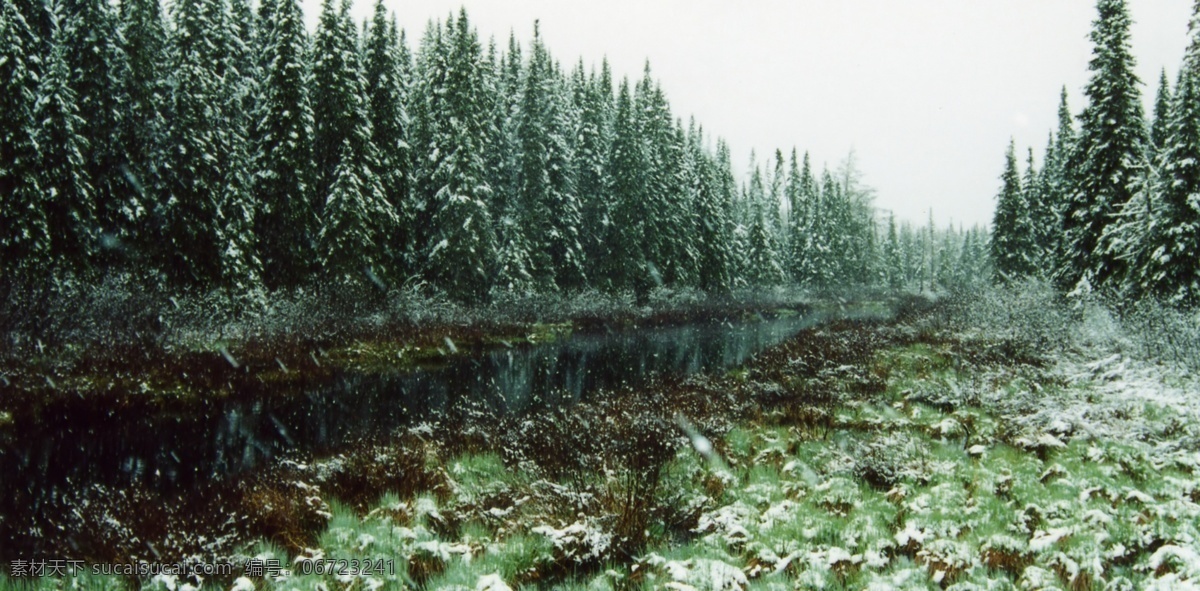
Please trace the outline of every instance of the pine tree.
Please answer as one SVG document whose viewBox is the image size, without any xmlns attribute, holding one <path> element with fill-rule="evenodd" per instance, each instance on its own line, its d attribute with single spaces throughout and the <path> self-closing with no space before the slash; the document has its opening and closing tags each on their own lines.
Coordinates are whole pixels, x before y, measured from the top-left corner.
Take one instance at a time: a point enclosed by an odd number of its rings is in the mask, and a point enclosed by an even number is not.
<svg viewBox="0 0 1200 591">
<path fill-rule="evenodd" d="M 747 228 L 736 179 L 733 170 L 731 150 L 724 140 L 718 139 L 715 157 L 717 193 L 725 211 L 729 226 L 728 233 L 729 238 L 725 250 L 729 268 L 730 288 L 744 287 L 746 283 L 748 262 L 744 254 L 749 251 Z"/>
<path fill-rule="evenodd" d="M 130 199 L 126 202 L 128 209 L 118 218 L 133 222 L 137 225 L 126 234 L 132 248 L 120 250 L 117 242 L 111 239 L 101 241 L 101 245 L 115 245 L 109 251 L 117 258 L 141 258 L 140 253 L 152 253 L 157 232 L 152 229 L 161 227 L 162 219 L 151 217 L 155 204 L 160 202 L 167 172 L 166 161 L 170 89 L 168 85 L 169 43 L 162 9 L 158 0 L 127 0 L 120 3 L 120 17 L 126 55 L 129 66 L 125 87 L 128 98 L 127 141 L 126 146 L 129 162 L 126 180 L 131 186 Z"/>
<path fill-rule="evenodd" d="M 1032 270 L 1030 251 L 1031 247 L 1028 220 L 1028 211 L 1022 190 L 1020 175 L 1018 171 L 1014 145 L 1011 141 L 1005 156 L 1005 168 L 1000 178 L 1002 185 L 998 196 L 993 222 L 993 239 L 991 247 L 991 254 L 997 279 L 1005 282 L 1019 279 L 1028 275 Z"/>
<path fill-rule="evenodd" d="M 222 173 L 220 145 L 215 139 L 225 122 L 213 105 L 223 101 L 220 64 L 225 58 L 217 35 L 222 23 L 220 4 L 209 0 L 182 0 L 175 8 L 175 25 L 171 117 L 168 162 L 170 173 L 160 207 L 163 224 L 157 243 L 162 250 L 161 267 L 167 272 L 172 283 L 179 286 L 209 286 L 219 279 L 220 248 L 214 235 L 217 222 L 217 197 L 221 192 Z"/>
<path fill-rule="evenodd" d="M 914 229 L 911 223 L 905 222 L 900 226 L 900 236 L 901 250 L 904 261 L 903 274 L 905 287 L 910 289 L 915 287 L 919 288 L 924 277 L 923 256 L 922 242 L 918 231 Z"/>
<path fill-rule="evenodd" d="M 382 187 L 368 164 L 369 160 L 356 152 L 365 146 L 364 137 L 348 138 L 344 141 L 336 169 L 334 182 L 325 201 L 324 214 L 318 239 L 318 250 L 322 272 L 328 277 L 343 282 L 351 282 L 366 277 L 377 277 L 375 270 L 379 259 L 380 243 L 385 237 L 378 229 L 378 220 L 386 220 L 395 213 L 387 208 Z"/>
<path fill-rule="evenodd" d="M 907 277 L 905 276 L 902 246 L 897 230 L 895 215 L 891 213 L 888 220 L 888 231 L 883 253 L 885 276 L 885 284 L 892 289 L 900 289 L 905 285 Z"/>
<path fill-rule="evenodd" d="M 609 151 L 612 145 L 613 89 L 608 63 L 603 61 L 599 75 L 594 72 L 585 80 L 581 61 L 574 79 L 575 106 L 580 114 L 580 125 L 576 150 L 575 177 L 581 212 L 581 240 L 587 267 L 590 271 L 589 284 L 603 288 L 607 278 L 594 272 L 602 260 L 610 238 L 612 222 L 610 179 L 608 171 Z"/>
<path fill-rule="evenodd" d="M 66 57 L 68 47 L 64 42 L 68 34 L 59 2 L 52 0 L 48 8 L 51 13 L 51 52 L 44 66 L 44 72 L 40 82 L 34 118 L 39 124 L 37 135 L 38 143 L 42 148 L 39 170 L 41 177 L 40 187 L 46 192 L 46 219 L 53 231 L 50 253 L 59 269 L 78 272 L 85 271 L 94 247 L 95 205 L 93 192 L 85 166 L 84 156 L 88 151 L 88 142 L 77 133 L 85 124 L 78 112 L 75 94 L 70 86 L 71 76 Z"/>
<path fill-rule="evenodd" d="M 45 195 L 38 182 L 39 155 L 35 135 L 34 115 L 37 92 L 37 79 L 34 67 L 37 62 L 37 40 L 17 6 L 12 0 L 0 0 L 0 276 L 0 297 L 16 283 L 38 277 L 49 268 L 50 260 L 50 234 L 45 211 Z"/>
<path fill-rule="evenodd" d="M 703 132 L 693 125 L 688 136 L 688 166 L 693 172 L 692 180 L 695 196 L 697 224 L 696 247 L 698 251 L 697 286 L 710 293 L 727 292 L 732 286 L 732 262 L 729 250 L 732 240 L 732 221 L 728 218 L 732 202 L 721 166 L 703 151 Z"/>
<path fill-rule="evenodd" d="M 1027 151 L 1025 172 L 1021 182 L 1022 200 L 1024 211 L 1022 222 L 1028 235 L 1025 240 L 1027 250 L 1025 255 L 1028 262 L 1030 274 L 1049 277 L 1048 269 L 1052 268 L 1055 255 L 1050 234 L 1057 231 L 1057 217 L 1053 207 L 1053 199 L 1049 191 L 1044 163 L 1042 171 L 1036 168 L 1032 146 Z"/>
<path fill-rule="evenodd" d="M 876 258 L 875 230 L 872 210 L 873 190 L 862 183 L 862 174 L 857 165 L 857 154 L 852 150 L 839 166 L 839 196 L 834 211 L 837 222 L 834 237 L 835 251 L 841 268 L 839 281 L 845 284 L 865 285 L 873 281 L 874 270 L 873 262 Z"/>
<path fill-rule="evenodd" d="M 87 177 L 95 192 L 96 215 L 101 235 L 106 237 L 105 244 L 118 244 L 128 239 L 146 206 L 127 176 L 132 173 L 128 148 L 135 140 L 138 122 L 132 120 L 126 91 L 126 81 L 131 77 L 118 16 L 113 5 L 105 0 L 67 0 L 62 6 L 64 22 L 61 42 L 66 48 L 65 55 L 79 114 L 83 121 L 77 132 L 86 140 L 89 150 L 85 153 Z"/>
<path fill-rule="evenodd" d="M 390 276 L 401 278 L 409 271 L 413 256 L 413 248 L 411 232 L 415 219 L 409 196 L 409 154 L 406 86 L 402 76 L 402 46 L 394 19 L 389 19 L 383 1 L 377 0 L 374 16 L 367 31 L 364 60 L 368 118 L 372 128 L 372 140 L 377 156 L 375 173 L 382 186 L 385 206 L 395 213 L 398 223 L 392 235 L 381 236 L 384 249 L 384 264 Z"/>
<path fill-rule="evenodd" d="M 478 301 L 487 297 L 493 284 L 497 250 L 491 211 L 492 188 L 487 181 L 487 168 L 484 160 L 485 142 L 490 133 L 488 107 L 493 99 L 487 96 L 481 52 L 476 34 L 470 26 L 465 11 L 461 11 L 457 20 L 449 19 L 444 32 L 432 30 L 423 44 L 420 100 L 425 102 L 417 110 L 416 147 L 421 167 L 418 171 L 421 195 L 429 214 L 429 234 L 422 251 L 424 271 L 431 282 L 456 298 L 468 301 Z"/>
<path fill-rule="evenodd" d="M 1155 161 L 1158 153 L 1164 150 L 1171 118 L 1170 105 L 1172 100 L 1170 87 L 1165 69 L 1161 73 L 1154 108 L 1153 117 L 1149 133 L 1149 142 L 1147 146 L 1147 158 L 1150 163 Z"/>
<path fill-rule="evenodd" d="M 768 209 L 774 206 L 764 186 L 762 170 L 755 162 L 752 153 L 751 168 L 751 175 L 748 192 L 745 198 L 750 206 L 750 214 L 748 230 L 747 279 L 752 286 L 762 287 L 780 285 L 784 276 L 778 262 L 777 249 L 771 229 L 771 217 Z"/>
<path fill-rule="evenodd" d="M 573 114 L 563 85 L 541 40 L 535 23 L 534 38 L 530 48 L 529 62 L 525 72 L 517 134 L 521 156 L 520 169 L 520 196 L 526 227 L 537 230 L 531 235 L 533 274 L 536 282 L 543 287 L 571 288 L 581 286 L 585 280 L 583 255 L 579 232 L 581 211 L 575 191 L 574 160 L 570 138 L 574 131 Z"/>
<path fill-rule="evenodd" d="M 695 286 L 699 271 L 699 255 L 695 239 L 698 233 L 698 219 L 695 215 L 697 194 L 693 189 L 692 172 L 688 167 L 686 155 L 686 134 L 679 119 L 674 121 L 673 132 L 665 136 L 665 143 L 661 146 L 662 152 L 663 174 L 667 177 L 669 190 L 666 202 L 666 218 L 660 224 L 658 232 L 667 234 L 665 242 L 666 261 L 664 265 L 664 284 L 676 287 Z M 664 109 L 664 113 L 669 117 L 669 109 Z M 670 231 L 663 230 L 671 227 Z"/>
<path fill-rule="evenodd" d="M 49 50 L 52 28 L 51 20 L 52 16 L 47 2 L 43 0 L 8 0 L 13 3 L 16 14 L 21 16 L 23 20 L 21 27 L 25 32 L 26 37 L 24 41 L 27 50 L 31 55 L 38 56 L 47 54 Z M 41 63 L 33 63 L 31 72 L 36 78 L 41 76 Z"/>
<path fill-rule="evenodd" d="M 652 273 L 658 273 L 652 266 L 647 252 L 646 235 L 650 222 L 648 184 L 649 168 L 634 103 L 627 80 L 623 80 L 618 93 L 614 123 L 614 140 L 611 152 L 609 168 L 612 180 L 614 232 L 605 259 L 602 273 L 610 278 L 614 289 L 633 289 L 639 299 L 644 299 L 655 282 Z"/>
<path fill-rule="evenodd" d="M 644 163 L 646 227 L 651 230 L 644 233 L 644 250 L 651 281 L 657 285 L 681 283 L 689 279 L 694 254 L 689 252 L 686 237 L 691 236 L 684 212 L 687 208 L 679 168 L 681 148 L 677 131 L 665 95 L 653 79 L 648 61 L 641 80 L 636 86 L 634 94 L 635 124 L 640 131 Z M 674 232 L 658 232 L 657 228 L 675 228 Z"/>
<path fill-rule="evenodd" d="M 219 0 L 184 0 L 177 6 L 172 69 L 171 123 L 168 132 L 169 151 L 166 158 L 170 171 L 157 212 L 163 221 L 158 242 L 160 263 L 172 283 L 181 287 L 206 288 L 221 287 L 243 292 L 259 283 L 259 265 L 253 251 L 254 205 L 250 195 L 248 174 L 247 116 L 244 112 L 246 84 L 236 66 L 244 58 L 242 45 L 236 41 L 231 6 Z"/>
<path fill-rule="evenodd" d="M 1077 148 L 1073 150 L 1068 166 L 1074 173 L 1063 219 L 1066 241 L 1063 264 L 1058 278 L 1062 285 L 1072 287 L 1082 282 L 1098 288 L 1123 275 L 1123 263 L 1105 236 L 1105 227 L 1130 199 L 1132 186 L 1145 169 L 1146 132 L 1134 62 L 1129 45 L 1130 20 L 1124 0 L 1098 0 L 1099 15 L 1090 37 L 1095 47 L 1089 68 L 1093 74 L 1085 92 L 1090 100 L 1080 119 L 1082 127 Z"/>
<path fill-rule="evenodd" d="M 256 171 L 254 190 L 260 207 L 254 230 L 258 238 L 258 253 L 263 265 L 263 281 L 271 289 L 295 287 L 305 281 L 316 266 L 316 240 L 319 228 L 312 176 L 313 164 L 312 157 L 313 117 L 308 94 L 307 40 L 299 0 L 274 0 L 262 23 L 270 35 L 265 35 L 264 78 L 256 134 Z"/>
<path fill-rule="evenodd" d="M 521 182 L 518 129 L 520 122 L 522 52 L 514 34 L 510 33 L 508 52 L 494 61 L 495 43 L 490 44 L 489 53 L 491 57 L 490 93 L 491 98 L 488 148 L 485 155 L 489 183 L 493 188 L 492 209 L 495 213 L 497 249 L 497 275 L 495 287 L 498 291 L 519 294 L 534 292 L 536 287 L 533 275 L 532 247 L 527 234 L 523 205 L 519 199 Z"/>
<path fill-rule="evenodd" d="M 820 237 L 817 233 L 820 229 L 818 221 L 821 214 L 819 186 L 812 172 L 809 154 L 805 152 L 800 175 L 798 202 L 792 248 L 792 262 L 795 268 L 795 281 L 802 285 L 812 285 L 816 281 L 820 247 Z"/>
<path fill-rule="evenodd" d="M 1057 191 L 1057 183 L 1062 173 L 1057 162 L 1059 157 L 1055 150 L 1055 136 L 1050 132 L 1043 155 L 1043 166 L 1036 176 L 1036 195 L 1026 197 L 1033 234 L 1032 241 L 1035 247 L 1035 263 L 1039 274 L 1044 277 L 1053 277 L 1060 255 L 1059 244 L 1061 236 L 1060 195 Z"/>
<path fill-rule="evenodd" d="M 251 135 L 260 98 L 258 60 L 250 43 L 257 35 L 254 26 L 255 21 L 247 0 L 231 0 L 224 13 L 222 33 L 227 59 L 223 70 L 222 92 L 225 121 L 219 139 L 224 159 L 222 171 L 224 175 L 217 210 L 217 239 L 221 255 L 221 285 L 239 295 L 247 293 L 261 285 L 261 262 L 256 253 L 255 217 L 258 209 L 253 192 L 253 159 Z"/>
<path fill-rule="evenodd" d="M 372 136 L 356 27 L 350 16 L 350 1 L 344 0 L 336 8 L 331 0 L 324 3 L 314 44 L 313 89 L 311 95 L 314 107 L 314 158 L 317 178 L 315 185 L 321 225 L 317 240 L 318 257 L 322 271 L 327 277 L 344 282 L 365 278 L 378 278 L 383 260 L 383 240 L 394 237 L 399 221 L 396 211 L 387 201 L 383 187 L 376 173 L 379 167 Z"/>
<path fill-rule="evenodd" d="M 787 194 L 787 170 L 785 160 L 781 150 L 777 148 L 771 161 L 766 194 L 766 211 L 773 242 L 777 245 L 776 258 L 777 263 L 784 272 L 784 277 L 788 277 L 786 255 L 790 248 L 788 218 L 784 215 L 790 216 L 790 199 Z"/>
<path fill-rule="evenodd" d="M 1060 277 L 1065 259 L 1066 243 L 1064 224 L 1069 193 L 1073 184 L 1071 170 L 1068 166 L 1077 142 L 1072 115 L 1069 108 L 1066 86 L 1061 89 L 1058 111 L 1058 127 L 1048 144 L 1043 162 L 1043 205 L 1038 211 L 1043 222 L 1037 226 L 1037 242 L 1042 245 L 1047 260 L 1043 266 L 1050 276 Z"/>
<path fill-rule="evenodd" d="M 360 122 L 354 119 L 362 113 L 360 79 L 358 69 L 358 44 L 356 28 L 350 19 L 348 2 L 335 0 L 324 0 L 312 46 L 312 71 L 310 98 L 314 117 L 314 135 L 313 158 L 316 172 L 314 182 L 314 206 L 319 217 L 323 217 L 324 200 L 335 180 L 343 146 Z"/>
<path fill-rule="evenodd" d="M 1181 76 L 1160 161 L 1160 171 L 1154 183 L 1147 183 L 1146 191 L 1136 198 L 1149 200 L 1143 207 L 1134 209 L 1127 217 L 1128 222 L 1137 225 L 1136 239 L 1127 241 L 1131 262 L 1131 280 L 1135 293 L 1153 295 L 1181 305 L 1194 305 L 1200 301 L 1200 263 L 1195 255 L 1200 249 L 1200 96 L 1195 78 L 1185 73 Z"/>
<path fill-rule="evenodd" d="M 808 204 L 805 200 L 802 189 L 802 181 L 803 177 L 797 157 L 797 150 L 793 148 L 789 160 L 787 180 L 785 191 L 785 198 L 788 205 L 788 213 L 786 229 L 786 240 L 784 269 L 788 277 L 794 282 L 799 283 L 802 273 L 802 266 L 800 262 L 805 252 L 805 239 L 807 220 L 807 210 Z"/>
</svg>

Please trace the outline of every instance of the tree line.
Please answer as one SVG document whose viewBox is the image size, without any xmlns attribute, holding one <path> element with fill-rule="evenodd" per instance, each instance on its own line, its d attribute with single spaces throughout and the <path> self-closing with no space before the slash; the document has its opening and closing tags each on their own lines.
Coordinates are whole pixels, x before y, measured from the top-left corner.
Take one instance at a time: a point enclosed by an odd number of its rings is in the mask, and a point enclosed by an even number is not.
<svg viewBox="0 0 1200 591">
<path fill-rule="evenodd" d="M 1039 170 L 1029 149 L 1024 172 L 1020 172 L 1014 145 L 1008 146 L 994 220 L 991 250 L 997 280 L 1005 281 L 1037 275 L 1054 280 L 1062 289 L 1080 293 L 1104 291 L 1129 299 L 1153 298 L 1184 306 L 1196 306 L 1200 297 L 1200 2 L 1196 3 L 1187 29 L 1191 39 L 1173 88 L 1164 69 L 1151 116 L 1145 116 L 1129 38 L 1130 16 L 1124 0 L 1099 0 L 1090 38 L 1094 46 L 1084 110 L 1073 116 L 1063 88 L 1058 114 L 1058 130 L 1051 132 Z"/>
<path fill-rule="evenodd" d="M 615 81 L 606 61 L 597 68 L 563 67 L 545 47 L 535 22 L 530 43 L 482 44 L 465 11 L 428 24 L 414 52 L 381 1 L 361 28 L 351 19 L 349 0 L 324 0 L 316 30 L 309 35 L 297 0 L 178 0 L 168 14 L 156 0 L 1 0 L 0 53 L 0 253 L 7 287 L 72 278 L 90 279 L 124 273 L 171 292 L 277 290 L 315 284 L 355 283 L 385 287 L 418 281 L 455 299 L 480 302 L 496 295 L 597 289 L 645 294 L 657 287 L 689 287 L 716 292 L 747 286 L 930 285 L 971 280 L 986 261 L 987 232 L 889 225 L 884 231 L 851 157 L 837 170 L 814 171 L 807 154 L 776 152 L 738 180 L 728 144 L 675 117 L 648 64 L 641 79 Z"/>
</svg>

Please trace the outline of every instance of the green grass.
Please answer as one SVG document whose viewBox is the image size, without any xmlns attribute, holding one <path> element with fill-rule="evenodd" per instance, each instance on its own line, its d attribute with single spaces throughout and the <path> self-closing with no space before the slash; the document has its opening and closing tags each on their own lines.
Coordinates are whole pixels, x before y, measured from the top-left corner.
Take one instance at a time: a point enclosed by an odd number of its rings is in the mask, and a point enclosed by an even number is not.
<svg viewBox="0 0 1200 591">
<path fill-rule="evenodd" d="M 653 513 L 646 529 L 647 545 L 631 557 L 607 550 L 591 557 L 587 552 L 607 547 L 594 536 L 611 535 L 616 520 L 602 494 L 622 492 L 616 465 L 573 482 L 547 482 L 535 474 L 513 470 L 495 453 L 461 454 L 443 465 L 452 482 L 450 494 L 403 499 L 387 494 L 365 515 L 331 502 L 332 517 L 312 555 L 395 560 L 395 575 L 353 578 L 294 574 L 277 581 L 260 581 L 258 589 L 474 589 L 499 581 L 513 589 L 554 587 L 573 590 L 652 589 L 684 585 L 699 589 L 1004 589 L 1027 588 L 1101 589 L 1108 585 L 1136 587 L 1156 581 L 1200 583 L 1185 553 L 1200 540 L 1200 496 L 1196 462 L 1177 454 L 1161 461 L 1148 445 L 1076 435 L 1060 447 L 1029 449 L 1018 444 L 1011 421 L 978 402 L 979 387 L 1004 397 L 1035 390 L 1051 396 L 1062 388 L 1028 373 L 1008 372 L 988 383 L 966 373 L 950 346 L 919 344 L 886 349 L 875 356 L 873 371 L 888 378 L 883 393 L 857 396 L 832 409 L 833 427 L 817 437 L 773 413 L 733 425 L 715 445 L 722 458 L 703 458 L 687 445 L 663 468 L 655 502 L 694 516 L 674 524 Z M 52 581 L 24 582 L 0 578 L 0 591 L 59 588 Z M 247 550 L 247 555 L 286 557 L 281 549 L 263 544 Z M 1143 412 L 1162 423 L 1167 409 L 1148 407 Z M 113 585 L 112 580 L 87 581 L 85 587 Z M 582 491 L 594 496 L 563 500 Z"/>
</svg>

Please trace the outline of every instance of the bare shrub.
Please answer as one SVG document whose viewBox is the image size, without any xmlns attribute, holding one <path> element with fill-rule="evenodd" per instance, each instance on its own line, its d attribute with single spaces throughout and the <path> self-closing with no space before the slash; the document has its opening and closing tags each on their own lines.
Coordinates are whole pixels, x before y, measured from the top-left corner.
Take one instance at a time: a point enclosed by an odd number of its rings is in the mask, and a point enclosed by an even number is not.
<svg viewBox="0 0 1200 591">
<path fill-rule="evenodd" d="M 1143 300 L 1130 307 L 1121 317 L 1124 331 L 1135 351 L 1141 357 L 1159 360 L 1169 364 L 1174 364 L 1193 372 L 1200 372 L 1200 312 L 1181 310 L 1153 300 Z"/>
<path fill-rule="evenodd" d="M 1054 287 L 1044 280 L 1029 279 L 1004 286 L 991 286 L 982 288 L 970 294 L 959 294 L 946 303 L 944 314 L 929 315 L 926 321 L 938 323 L 938 328 L 972 333 L 991 341 L 1004 355 L 1016 360 L 1038 359 L 1065 349 L 1071 342 L 1071 328 L 1079 321 L 1079 311 L 1072 308 Z"/>
</svg>

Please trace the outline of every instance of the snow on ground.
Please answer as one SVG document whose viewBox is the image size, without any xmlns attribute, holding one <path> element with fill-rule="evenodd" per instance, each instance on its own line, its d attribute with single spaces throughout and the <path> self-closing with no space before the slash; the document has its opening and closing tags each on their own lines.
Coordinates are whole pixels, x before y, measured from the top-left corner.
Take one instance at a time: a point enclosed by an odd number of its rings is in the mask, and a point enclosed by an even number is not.
<svg viewBox="0 0 1200 591">
<path fill-rule="evenodd" d="M 1111 343 L 1107 346 L 1092 345 L 1056 356 L 1047 374 L 1048 381 L 1064 384 L 1063 388 L 1045 389 L 1035 384 L 1017 391 L 997 390 L 981 393 L 981 401 L 1021 427 L 1029 448 L 1062 446 L 1064 439 L 1083 437 L 1116 441 L 1129 445 L 1146 446 L 1157 455 L 1173 455 L 1200 467 L 1200 378 L 1181 369 L 1147 361 L 1113 350 L 1117 348 Z"/>
</svg>

